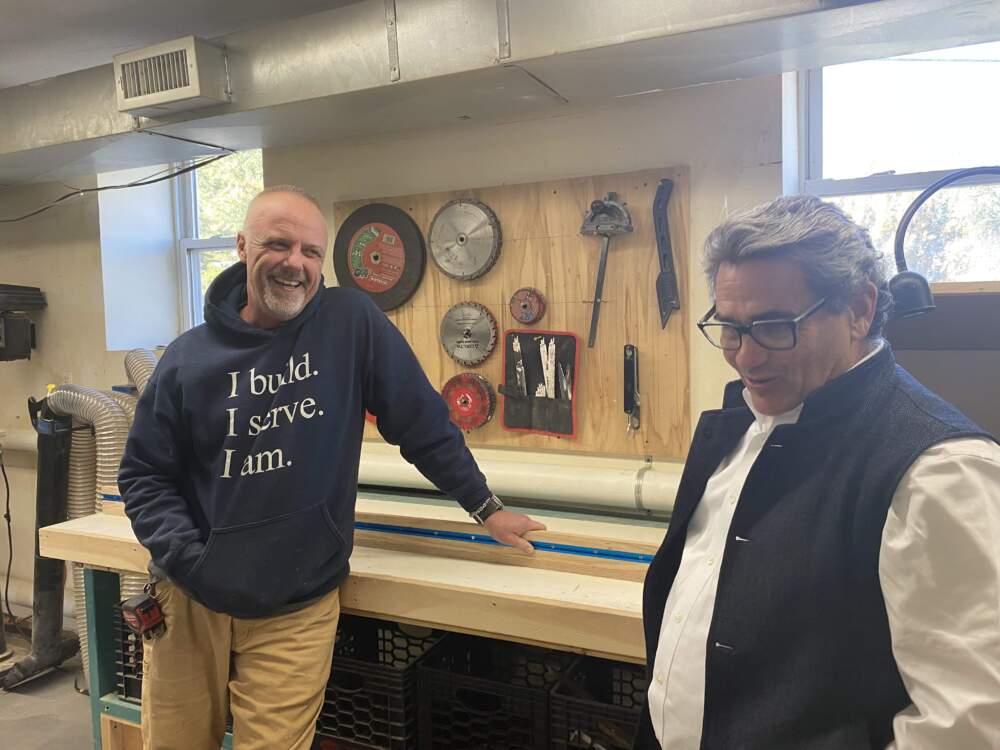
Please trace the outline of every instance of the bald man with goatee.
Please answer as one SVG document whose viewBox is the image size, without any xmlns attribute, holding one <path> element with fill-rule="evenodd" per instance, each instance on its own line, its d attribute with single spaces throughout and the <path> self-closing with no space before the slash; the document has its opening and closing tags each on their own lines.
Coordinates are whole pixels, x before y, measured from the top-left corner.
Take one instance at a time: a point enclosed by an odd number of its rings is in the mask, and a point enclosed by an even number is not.
<svg viewBox="0 0 1000 750">
<path fill-rule="evenodd" d="M 208 289 L 204 324 L 184 333 L 168 347 L 141 397 L 119 472 L 119 484 L 136 537 L 149 552 L 152 589 L 165 615 L 166 633 L 145 643 L 141 714 L 144 749 L 218 748 L 224 737 L 228 710 L 232 713 L 234 746 L 243 750 L 309 749 L 330 671 L 340 606 L 338 592 L 349 571 L 364 411 L 374 414 L 382 437 L 399 447 L 404 458 L 481 523 L 497 541 L 532 552 L 523 534 L 544 527 L 528 517 L 505 510 L 488 486 L 446 408 L 401 334 L 367 296 L 352 289 L 324 288 L 321 271 L 328 244 L 327 223 L 316 200 L 295 186 L 281 186 L 265 190 L 251 202 L 237 242 L 240 261 L 222 273 Z"/>
</svg>

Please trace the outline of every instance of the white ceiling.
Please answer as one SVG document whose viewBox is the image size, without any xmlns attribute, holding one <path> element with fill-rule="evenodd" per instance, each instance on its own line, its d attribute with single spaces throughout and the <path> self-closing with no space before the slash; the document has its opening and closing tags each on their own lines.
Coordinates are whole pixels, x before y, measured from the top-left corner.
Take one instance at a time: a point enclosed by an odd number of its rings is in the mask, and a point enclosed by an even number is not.
<svg viewBox="0 0 1000 750">
<path fill-rule="evenodd" d="M 0 89 L 108 63 L 114 54 L 192 34 L 211 38 L 348 4 L 355 0 L 160 0 L 0 0 Z"/>
</svg>

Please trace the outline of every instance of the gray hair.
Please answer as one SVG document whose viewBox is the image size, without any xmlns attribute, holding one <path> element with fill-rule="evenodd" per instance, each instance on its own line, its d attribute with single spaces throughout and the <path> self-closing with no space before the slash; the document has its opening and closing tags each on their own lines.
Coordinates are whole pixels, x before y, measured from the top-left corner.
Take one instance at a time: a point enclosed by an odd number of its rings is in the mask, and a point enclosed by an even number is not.
<svg viewBox="0 0 1000 750">
<path fill-rule="evenodd" d="M 831 310 L 842 311 L 871 282 L 879 291 L 877 307 L 868 338 L 880 337 L 892 304 L 884 269 L 882 253 L 875 248 L 867 230 L 857 225 L 837 206 L 806 194 L 783 197 L 732 216 L 712 231 L 706 241 L 703 254 L 703 265 L 713 296 L 716 276 L 722 263 L 738 263 L 754 258 L 780 257 L 795 261 L 800 265 L 811 288 L 819 295 L 827 298 Z"/>
</svg>

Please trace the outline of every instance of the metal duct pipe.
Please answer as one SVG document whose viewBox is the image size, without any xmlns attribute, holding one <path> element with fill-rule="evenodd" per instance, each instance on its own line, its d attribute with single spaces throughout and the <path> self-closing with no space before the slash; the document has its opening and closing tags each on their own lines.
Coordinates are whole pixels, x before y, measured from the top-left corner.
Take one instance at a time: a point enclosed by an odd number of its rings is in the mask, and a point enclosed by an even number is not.
<svg viewBox="0 0 1000 750">
<path fill-rule="evenodd" d="M 473 449 L 474 456 L 493 490 L 502 497 L 519 498 L 563 505 L 588 506 L 631 511 L 668 512 L 672 509 L 683 466 L 679 463 L 587 456 L 515 452 L 498 449 Z M 359 476 L 359 484 L 413 489 L 436 489 L 433 485 L 399 455 L 398 449 L 390 445 L 366 441 L 363 445 Z"/>
<path fill-rule="evenodd" d="M 140 398 L 158 362 L 156 355 L 151 351 L 144 349 L 135 349 L 128 352 L 125 358 L 125 367 L 127 375 L 136 388 Z"/>
<path fill-rule="evenodd" d="M 62 630 L 65 562 L 40 556 L 37 529 L 66 520 L 68 487 L 69 453 L 72 420 L 51 410 L 44 401 L 39 403 L 30 398 L 29 407 L 32 423 L 38 434 L 38 459 L 36 485 L 35 550 L 33 585 L 31 652 L 3 675 L 2 688 L 9 689 L 47 672 L 75 654 L 79 647 L 77 637 Z"/>
</svg>

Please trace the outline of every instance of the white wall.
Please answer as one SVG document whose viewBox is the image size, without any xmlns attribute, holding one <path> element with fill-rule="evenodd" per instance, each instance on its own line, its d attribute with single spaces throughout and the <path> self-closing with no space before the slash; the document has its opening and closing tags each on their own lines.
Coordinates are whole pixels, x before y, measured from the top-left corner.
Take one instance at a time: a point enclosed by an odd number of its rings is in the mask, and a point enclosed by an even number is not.
<svg viewBox="0 0 1000 750">
<path fill-rule="evenodd" d="M 169 344 L 180 332 L 180 316 L 173 196 L 170 180 L 143 186 L 98 193 L 102 260 L 103 296 L 106 332 L 106 348 L 111 351 L 147 348 Z M 97 183 L 102 186 L 126 184 L 147 177 L 157 170 L 155 166 L 100 174 Z"/>
<path fill-rule="evenodd" d="M 405 136 L 334 144 L 314 144 L 264 150 L 265 184 L 295 183 L 318 196 L 332 222 L 332 206 L 337 200 L 448 190 L 631 171 L 645 168 L 688 165 L 691 173 L 691 268 L 698 269 L 697 255 L 705 238 L 726 211 L 772 199 L 781 193 L 780 144 L 780 78 L 768 77 L 629 98 L 601 108 L 524 122 L 483 125 L 468 124 Z M 722 387 L 731 375 L 720 354 L 698 336 L 691 336 L 692 414 L 719 406 Z M 697 317 L 709 307 L 707 288 L 695 269 L 687 302 Z M 335 279 L 328 261 L 326 279 Z"/>
<path fill-rule="evenodd" d="M 0 225 L 0 282 L 41 287 L 49 305 L 44 311 L 31 314 L 37 325 L 37 347 L 29 360 L 0 362 L 0 430 L 30 430 L 26 406 L 28 396 L 43 397 L 47 384 L 72 382 L 103 387 L 126 382 L 122 355 L 106 352 L 98 208 L 96 196 L 69 199 L 60 206 L 25 221 Z M 32 576 L 34 536 L 35 458 L 31 453 L 7 452 L 4 458 L 11 487 L 15 555 L 12 576 L 30 581 Z M 12 216 L 35 208 L 67 192 L 65 184 L 50 183 L 0 191 L 0 216 Z M 94 179 L 76 181 L 77 186 L 87 187 L 95 185 Z M 0 574 L 6 569 L 6 554 L 0 562 Z M 0 547 L 6 553 L 6 541 Z"/>
</svg>

